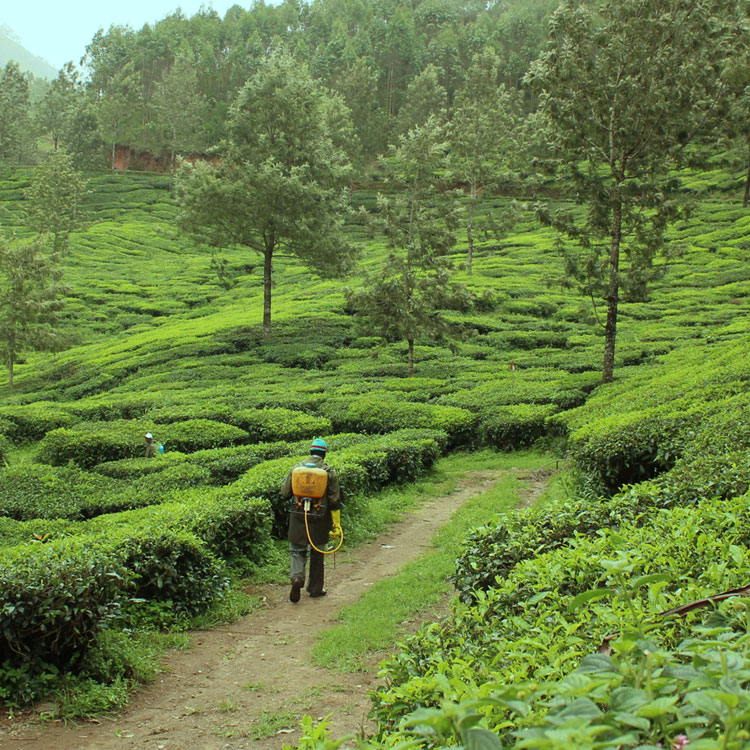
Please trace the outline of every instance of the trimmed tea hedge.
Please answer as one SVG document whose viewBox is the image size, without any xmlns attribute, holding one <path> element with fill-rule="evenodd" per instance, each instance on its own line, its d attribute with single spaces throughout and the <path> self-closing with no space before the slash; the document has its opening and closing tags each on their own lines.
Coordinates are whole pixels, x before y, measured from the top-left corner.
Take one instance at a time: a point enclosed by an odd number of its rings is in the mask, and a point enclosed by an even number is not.
<svg viewBox="0 0 750 750">
<path fill-rule="evenodd" d="M 547 434 L 547 418 L 558 411 L 558 407 L 552 404 L 520 404 L 516 405 L 496 407 L 483 414 L 481 425 L 482 442 L 500 450 L 512 450 L 531 445 L 537 440 Z"/>
<path fill-rule="evenodd" d="M 56 466 L 62 466 L 71 462 L 83 468 L 91 468 L 101 463 L 143 456 L 145 447 L 143 435 L 148 431 L 153 433 L 157 441 L 165 444 L 166 449 L 189 453 L 195 451 L 247 443 L 249 438 L 246 432 L 234 426 L 203 419 L 195 419 L 163 426 L 126 420 L 119 420 L 111 422 L 81 423 L 73 428 L 59 428 L 48 433 L 40 443 L 38 457 L 40 461 Z"/>
<path fill-rule="evenodd" d="M 19 406 L 0 406 L 0 418 L 10 427 L 4 430 L 5 434 L 16 443 L 27 443 L 39 440 L 50 431 L 57 428 L 71 426 L 80 420 L 70 410 L 52 402 L 40 402 Z"/>
<path fill-rule="evenodd" d="M 337 403 L 332 409 L 331 418 L 337 430 L 375 434 L 387 433 L 406 428 L 415 428 L 439 430 L 447 434 L 451 446 L 466 445 L 474 442 L 474 432 L 478 421 L 476 415 L 462 408 L 414 402 L 399 401 L 386 394 L 382 393 L 362 396 Z"/>
<path fill-rule="evenodd" d="M 52 670 L 66 670 L 81 660 L 97 632 L 118 614 L 120 602 L 130 580 L 130 576 L 122 558 L 111 545 L 84 536 L 45 544 L 28 545 L 0 550 L 0 677 L 0 698 L 12 704 L 26 703 L 39 697 L 44 692 L 46 675 Z"/>
</svg>

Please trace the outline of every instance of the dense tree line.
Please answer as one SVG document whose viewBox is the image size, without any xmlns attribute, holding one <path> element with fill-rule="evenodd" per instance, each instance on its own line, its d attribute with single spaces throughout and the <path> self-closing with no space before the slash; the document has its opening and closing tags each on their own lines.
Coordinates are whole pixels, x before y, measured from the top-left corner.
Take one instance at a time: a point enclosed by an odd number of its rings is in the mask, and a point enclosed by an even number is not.
<svg viewBox="0 0 750 750">
<path fill-rule="evenodd" d="M 429 114 L 451 107 L 476 55 L 492 50 L 498 57 L 497 83 L 516 91 L 531 62 L 539 55 L 546 37 L 546 18 L 557 0 L 517 1 L 489 4 L 481 0 L 424 0 L 419 3 L 405 3 L 400 0 L 316 0 L 310 4 L 288 0 L 274 7 L 257 1 L 247 10 L 236 4 L 221 18 L 214 10 L 204 10 L 189 18 L 178 11 L 139 30 L 117 25 L 96 33 L 79 65 L 69 63 L 32 106 L 23 74 L 11 63 L 0 80 L 0 91 L 14 100 L 1 109 L 18 124 L 24 116 L 33 117 L 36 133 L 46 135 L 56 148 L 63 147 L 82 162 L 111 153 L 115 144 L 162 155 L 170 164 L 176 152 L 206 152 L 226 137 L 230 107 L 241 89 L 272 50 L 285 50 L 306 63 L 314 79 L 347 103 L 358 139 L 355 164 L 369 163 L 412 126 L 424 122 Z M 0 122 L 0 156 L 6 164 L 9 157 L 24 159 L 12 134 L 5 133 Z"/>
</svg>

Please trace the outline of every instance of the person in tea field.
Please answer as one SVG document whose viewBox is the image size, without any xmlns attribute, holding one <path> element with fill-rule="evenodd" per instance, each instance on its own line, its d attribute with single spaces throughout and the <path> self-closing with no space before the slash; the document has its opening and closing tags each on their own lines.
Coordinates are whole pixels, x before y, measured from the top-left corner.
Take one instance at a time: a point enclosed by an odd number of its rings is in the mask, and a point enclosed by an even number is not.
<svg viewBox="0 0 750 750">
<path fill-rule="evenodd" d="M 152 434 L 148 431 L 145 435 L 146 446 L 145 447 L 145 458 L 151 458 L 156 455 L 157 447 Z"/>
<path fill-rule="evenodd" d="M 290 573 L 291 587 L 289 598 L 292 603 L 299 602 L 301 589 L 305 586 L 305 571 L 308 553 L 310 557 L 308 580 L 306 589 L 310 597 L 322 597 L 327 593 L 324 587 L 324 562 L 329 536 L 343 536 L 340 521 L 341 504 L 339 482 L 335 472 L 325 461 L 328 448 L 324 440 L 315 438 L 311 444 L 309 457 L 292 468 L 282 484 L 280 491 L 282 499 L 290 501 L 288 536 L 290 555 Z"/>
</svg>

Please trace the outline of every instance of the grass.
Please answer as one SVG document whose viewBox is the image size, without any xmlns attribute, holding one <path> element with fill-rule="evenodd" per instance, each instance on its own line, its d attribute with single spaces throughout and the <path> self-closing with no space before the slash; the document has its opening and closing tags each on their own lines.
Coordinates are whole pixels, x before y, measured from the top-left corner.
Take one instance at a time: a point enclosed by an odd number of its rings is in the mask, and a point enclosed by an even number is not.
<svg viewBox="0 0 750 750">
<path fill-rule="evenodd" d="M 432 551 L 407 564 L 395 575 L 377 583 L 365 593 L 357 603 L 342 610 L 339 616 L 340 624 L 322 633 L 313 651 L 313 660 L 317 664 L 341 671 L 356 671 L 362 668 L 374 655 L 393 644 L 404 631 L 403 623 L 413 619 L 437 604 L 452 588 L 446 579 L 452 571 L 455 558 L 464 539 L 470 530 L 485 522 L 494 514 L 512 509 L 518 502 L 519 483 L 516 472 L 541 469 L 555 461 L 547 455 L 529 451 L 507 454 L 483 451 L 473 454 L 454 454 L 439 461 L 430 482 L 419 482 L 402 489 L 401 495 L 408 506 L 414 505 L 414 494 L 438 496 L 449 493 L 456 485 L 459 479 L 479 470 L 507 472 L 492 489 L 472 498 L 454 512 L 449 521 L 434 535 Z"/>
</svg>

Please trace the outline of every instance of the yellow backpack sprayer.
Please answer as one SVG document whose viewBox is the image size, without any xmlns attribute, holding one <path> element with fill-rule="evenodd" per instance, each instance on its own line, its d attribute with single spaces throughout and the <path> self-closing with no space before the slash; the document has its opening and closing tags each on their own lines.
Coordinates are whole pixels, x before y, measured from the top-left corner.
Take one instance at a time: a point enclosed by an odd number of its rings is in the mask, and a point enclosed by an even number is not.
<svg viewBox="0 0 750 750">
<path fill-rule="evenodd" d="M 338 520 L 333 527 L 338 529 L 340 538 L 337 545 L 331 549 L 330 543 L 326 549 L 319 549 L 312 540 L 310 534 L 308 520 L 308 513 L 319 513 L 324 510 L 323 501 L 328 483 L 328 475 L 325 469 L 320 468 L 311 463 L 295 467 L 292 471 L 292 491 L 296 508 L 304 513 L 305 526 L 308 542 L 315 551 L 324 554 L 332 554 L 339 550 L 343 544 L 343 531 Z M 339 511 L 332 511 L 332 513 L 339 513 Z"/>
</svg>

